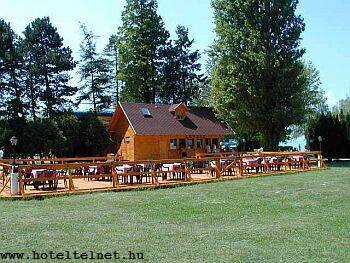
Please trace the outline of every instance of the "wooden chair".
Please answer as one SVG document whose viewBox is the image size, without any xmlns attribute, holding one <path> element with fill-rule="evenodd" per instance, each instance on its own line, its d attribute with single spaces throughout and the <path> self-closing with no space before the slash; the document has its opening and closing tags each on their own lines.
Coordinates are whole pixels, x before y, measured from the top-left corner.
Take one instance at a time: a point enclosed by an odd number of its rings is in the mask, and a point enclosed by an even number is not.
<svg viewBox="0 0 350 263">
<path fill-rule="evenodd" d="M 143 171 L 143 167 L 141 165 L 137 165 L 137 164 L 132 167 L 132 172 L 135 173 L 140 173 L 137 175 L 136 176 L 137 183 L 142 183 L 142 177 L 141 172 Z"/>
</svg>

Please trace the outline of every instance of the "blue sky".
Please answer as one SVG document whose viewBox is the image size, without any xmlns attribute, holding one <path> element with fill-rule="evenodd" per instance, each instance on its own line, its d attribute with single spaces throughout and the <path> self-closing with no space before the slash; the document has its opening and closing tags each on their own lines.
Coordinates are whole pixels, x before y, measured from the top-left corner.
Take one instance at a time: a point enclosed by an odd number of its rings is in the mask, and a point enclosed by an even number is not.
<svg viewBox="0 0 350 263">
<path fill-rule="evenodd" d="M 302 45 L 307 51 L 305 59 L 311 61 L 320 72 L 321 81 L 330 105 L 334 105 L 336 101 L 350 95 L 350 17 L 350 0 L 301 0 L 297 11 L 305 18 L 306 29 L 302 36 L 303 38 Z M 65 45 L 69 45 L 73 51 L 75 59 L 79 59 L 79 51 L 80 35 L 78 21 L 83 22 L 99 36 L 98 47 L 102 49 L 111 34 L 116 32 L 117 27 L 120 23 L 120 17 L 125 3 L 124 0 L 22 0 L 0 0 L 0 17 L 11 23 L 14 30 L 20 34 L 28 23 L 37 17 L 50 16 L 52 22 L 57 27 L 60 34 L 64 39 Z M 210 4 L 211 0 L 158 0 L 159 12 L 163 19 L 167 28 L 174 37 L 174 29 L 179 23 L 189 28 L 191 37 L 195 38 L 195 47 L 203 53 L 211 45 L 215 36 L 212 11 Z M 204 54 L 201 62 L 205 63 L 206 56 Z"/>
</svg>

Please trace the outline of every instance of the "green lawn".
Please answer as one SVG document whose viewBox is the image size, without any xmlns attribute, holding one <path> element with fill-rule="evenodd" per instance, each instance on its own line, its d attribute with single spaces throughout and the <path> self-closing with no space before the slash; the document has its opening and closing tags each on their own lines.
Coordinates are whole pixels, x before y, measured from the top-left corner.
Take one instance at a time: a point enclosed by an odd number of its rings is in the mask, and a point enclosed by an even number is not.
<svg viewBox="0 0 350 263">
<path fill-rule="evenodd" d="M 144 262 L 262 262 L 350 262 L 350 164 L 335 165 L 329 170 L 219 182 L 166 189 L 138 191 L 100 193 L 50 198 L 42 200 L 12 201 L 0 201 L 0 252 L 29 252 L 33 250 L 42 252 L 79 251 L 111 252 L 116 251 L 122 255 L 128 255 L 129 250 L 144 253 Z"/>
</svg>

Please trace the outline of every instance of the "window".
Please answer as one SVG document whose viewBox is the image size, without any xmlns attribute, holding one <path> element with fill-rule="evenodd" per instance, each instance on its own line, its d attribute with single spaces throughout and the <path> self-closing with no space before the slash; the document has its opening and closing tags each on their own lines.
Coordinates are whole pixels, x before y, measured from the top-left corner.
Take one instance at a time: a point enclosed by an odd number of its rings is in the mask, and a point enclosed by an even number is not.
<svg viewBox="0 0 350 263">
<path fill-rule="evenodd" d="M 201 139 L 197 139 L 197 149 L 202 149 L 203 147 L 203 140 Z"/>
<path fill-rule="evenodd" d="M 170 149 L 172 150 L 177 149 L 177 139 L 170 139 Z"/>
<path fill-rule="evenodd" d="M 209 146 L 207 145 L 211 146 L 211 139 L 210 138 L 206 138 L 206 146 Z"/>
<path fill-rule="evenodd" d="M 194 147 L 194 139 L 187 139 L 187 145 L 188 149 L 193 149 Z"/>
<path fill-rule="evenodd" d="M 215 152 L 219 152 L 218 138 L 217 140 L 217 138 L 213 138 L 212 141 L 212 152 L 217 153 Z"/>
<path fill-rule="evenodd" d="M 141 114 L 146 118 L 151 118 L 152 116 L 148 108 L 141 108 L 140 111 L 141 109 Z"/>
<path fill-rule="evenodd" d="M 219 147 L 218 143 L 218 139 L 217 138 L 213 138 L 212 140 L 212 144 L 216 146 L 217 147 Z"/>
<path fill-rule="evenodd" d="M 179 139 L 179 145 L 180 149 L 182 149 L 186 148 L 186 140 L 184 139 Z"/>
<path fill-rule="evenodd" d="M 206 148 L 205 148 L 207 153 L 211 153 L 212 151 L 212 143 L 211 138 L 206 138 L 205 143 L 206 141 Z"/>
</svg>

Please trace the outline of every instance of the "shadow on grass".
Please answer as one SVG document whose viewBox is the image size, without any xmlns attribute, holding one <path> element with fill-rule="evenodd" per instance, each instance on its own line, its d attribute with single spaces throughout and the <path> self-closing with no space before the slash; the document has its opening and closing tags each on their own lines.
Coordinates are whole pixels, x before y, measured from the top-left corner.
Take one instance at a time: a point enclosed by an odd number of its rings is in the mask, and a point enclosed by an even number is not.
<svg viewBox="0 0 350 263">
<path fill-rule="evenodd" d="M 326 162 L 326 164 L 328 167 L 341 168 L 350 168 L 350 161 L 346 160 L 348 161 L 337 160 L 337 161 L 330 162 Z"/>
</svg>

